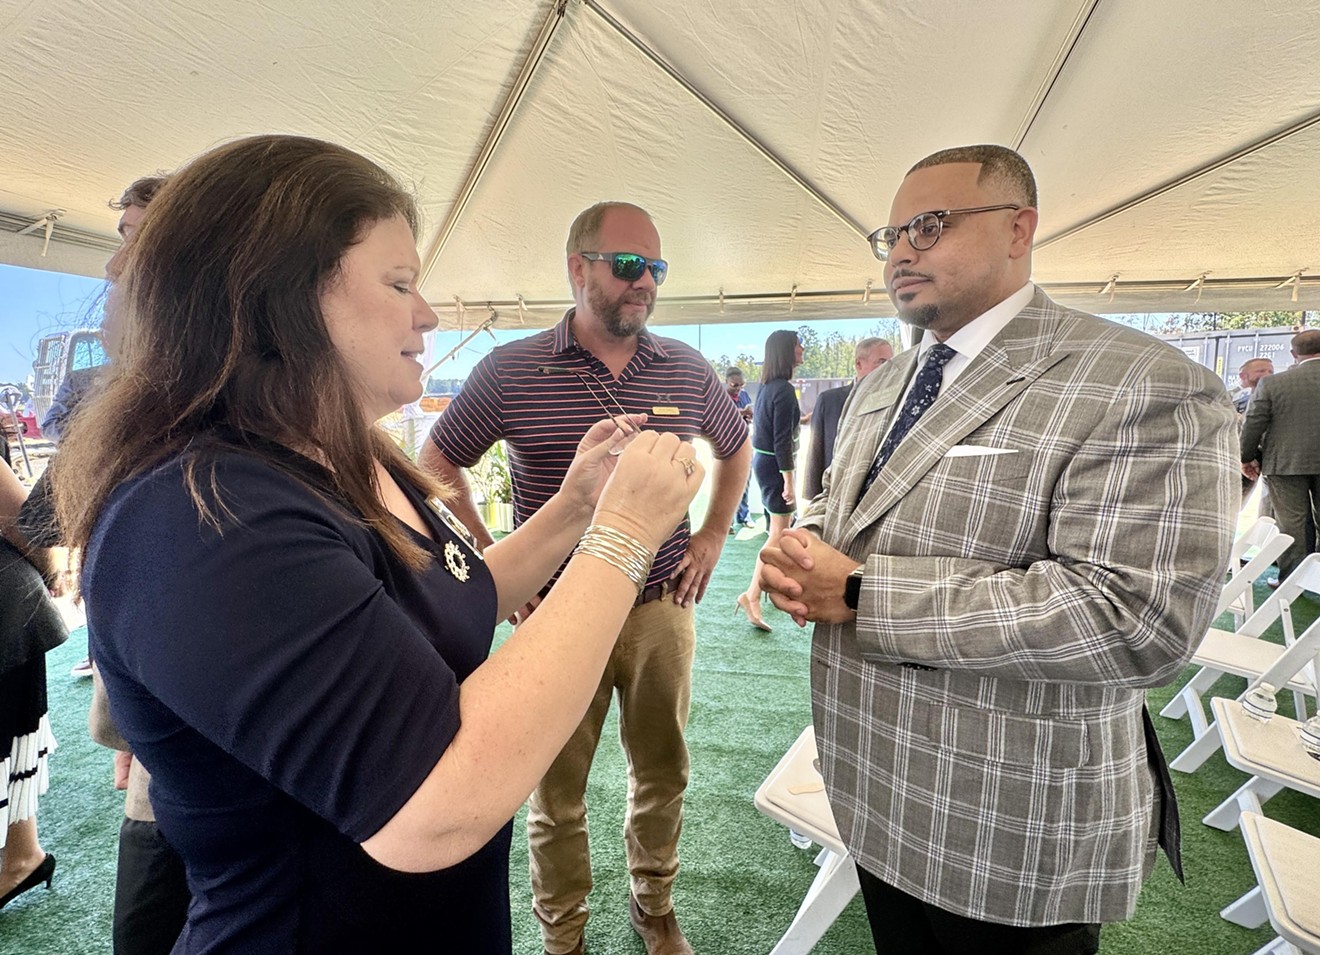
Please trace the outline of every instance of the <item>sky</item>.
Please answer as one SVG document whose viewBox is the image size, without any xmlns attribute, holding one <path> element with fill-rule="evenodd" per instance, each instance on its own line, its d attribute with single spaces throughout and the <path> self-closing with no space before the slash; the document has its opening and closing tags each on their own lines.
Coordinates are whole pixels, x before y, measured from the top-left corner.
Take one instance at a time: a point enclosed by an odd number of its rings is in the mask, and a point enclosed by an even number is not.
<svg viewBox="0 0 1320 955">
<path fill-rule="evenodd" d="M 31 373 L 38 342 L 44 335 L 97 325 L 104 282 L 84 277 L 0 265 L 0 383 L 23 383 Z M 781 322 L 656 327 L 657 333 L 689 343 L 711 359 L 747 353 L 759 361 L 763 357 L 764 343 L 770 332 L 785 327 Z M 536 330 L 494 330 L 495 340 L 484 334 L 477 337 L 454 358 L 432 372 L 434 378 L 465 378 L 474 366 L 497 342 L 502 343 L 530 334 Z M 824 336 L 835 330 L 850 338 L 871 334 L 877 320 L 854 319 L 811 323 Z M 468 332 L 436 332 L 430 353 L 438 359 L 457 345 Z"/>
<path fill-rule="evenodd" d="M 104 282 L 80 276 L 0 265 L 0 383 L 23 383 L 30 375 L 39 340 L 45 335 L 99 324 L 99 308 Z"/>
<path fill-rule="evenodd" d="M 98 325 L 105 282 L 85 277 L 0 265 L 0 383 L 23 384 L 30 376 L 39 341 L 45 335 Z M 680 326 L 656 326 L 657 333 L 687 342 L 711 360 L 747 354 L 759 362 L 763 357 L 764 343 L 771 331 L 786 327 L 783 323 L 728 323 Z M 476 337 L 457 354 L 431 373 L 435 379 L 463 379 L 494 345 L 532 334 L 535 330 L 496 330 Z M 836 331 L 846 338 L 859 338 L 871 334 L 883 334 L 879 318 L 810 322 L 822 338 Z M 443 331 L 433 335 L 428 365 L 454 348 L 469 332 Z M 1122 322 L 1123 316 L 1110 316 Z M 892 318 L 884 326 L 892 327 Z"/>
</svg>

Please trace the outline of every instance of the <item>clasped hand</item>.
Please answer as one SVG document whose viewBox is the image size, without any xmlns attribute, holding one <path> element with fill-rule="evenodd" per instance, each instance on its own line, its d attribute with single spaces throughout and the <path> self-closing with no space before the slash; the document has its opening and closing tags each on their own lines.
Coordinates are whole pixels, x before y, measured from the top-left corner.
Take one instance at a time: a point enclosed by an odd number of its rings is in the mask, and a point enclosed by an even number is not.
<svg viewBox="0 0 1320 955">
<path fill-rule="evenodd" d="M 762 562 L 761 586 L 776 607 L 790 615 L 799 626 L 805 626 L 807 621 L 837 623 L 855 620 L 855 613 L 843 601 L 846 577 L 861 564 L 821 541 L 813 532 L 798 528 L 783 531 L 776 545 L 764 547 L 759 554 Z"/>
</svg>

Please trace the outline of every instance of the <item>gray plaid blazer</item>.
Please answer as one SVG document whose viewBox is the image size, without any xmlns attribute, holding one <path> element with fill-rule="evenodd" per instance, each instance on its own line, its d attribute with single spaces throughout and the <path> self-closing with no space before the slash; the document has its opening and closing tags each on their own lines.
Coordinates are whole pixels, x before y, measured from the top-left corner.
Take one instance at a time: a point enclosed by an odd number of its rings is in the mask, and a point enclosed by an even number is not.
<svg viewBox="0 0 1320 955">
<path fill-rule="evenodd" d="M 1222 382 L 1170 346 L 1142 333 L 1058 305 L 1038 290 L 1031 302 L 960 375 L 909 433 L 860 502 L 858 492 L 914 370 L 916 348 L 865 378 L 854 390 L 841 420 L 833 465 L 802 523 L 867 567 L 856 624 L 816 626 L 812 642 L 813 715 L 828 791 L 842 838 L 860 865 L 884 881 L 945 910 L 988 921 L 1025 926 L 1128 918 L 1154 861 L 1159 798 L 1146 757 L 1142 723 L 1143 690 L 1176 677 L 1208 626 L 1226 565 L 1239 496 L 1235 414 Z"/>
</svg>

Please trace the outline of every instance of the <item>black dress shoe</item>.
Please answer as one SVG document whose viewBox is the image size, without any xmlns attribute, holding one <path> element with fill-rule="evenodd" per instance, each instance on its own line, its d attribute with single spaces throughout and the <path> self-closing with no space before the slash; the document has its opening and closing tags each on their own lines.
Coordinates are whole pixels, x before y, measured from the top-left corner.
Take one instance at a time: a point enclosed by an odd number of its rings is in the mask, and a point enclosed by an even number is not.
<svg viewBox="0 0 1320 955">
<path fill-rule="evenodd" d="M 43 860 L 26 878 L 0 899 L 0 909 L 21 894 L 35 887 L 44 881 L 48 890 L 51 886 L 56 859 L 53 854 L 47 853 Z"/>
</svg>

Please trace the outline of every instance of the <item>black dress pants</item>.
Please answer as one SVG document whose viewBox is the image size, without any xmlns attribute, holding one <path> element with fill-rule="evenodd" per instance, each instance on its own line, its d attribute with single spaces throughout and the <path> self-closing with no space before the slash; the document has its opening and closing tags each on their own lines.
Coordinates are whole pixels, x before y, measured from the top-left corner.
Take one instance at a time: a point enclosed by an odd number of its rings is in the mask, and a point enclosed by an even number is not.
<svg viewBox="0 0 1320 955">
<path fill-rule="evenodd" d="M 113 955 L 169 955 L 186 921 L 186 913 L 191 897 L 186 882 L 183 861 L 166 841 L 155 823 L 125 818 L 121 827 L 113 919 Z"/>
<path fill-rule="evenodd" d="M 1078 923 L 1039 927 L 1020 927 L 986 922 L 957 915 L 924 902 L 887 884 L 858 866 L 859 879 L 877 955 L 963 955 L 974 952 L 978 955 L 1094 955 L 1099 952 L 1100 923 Z"/>
</svg>

